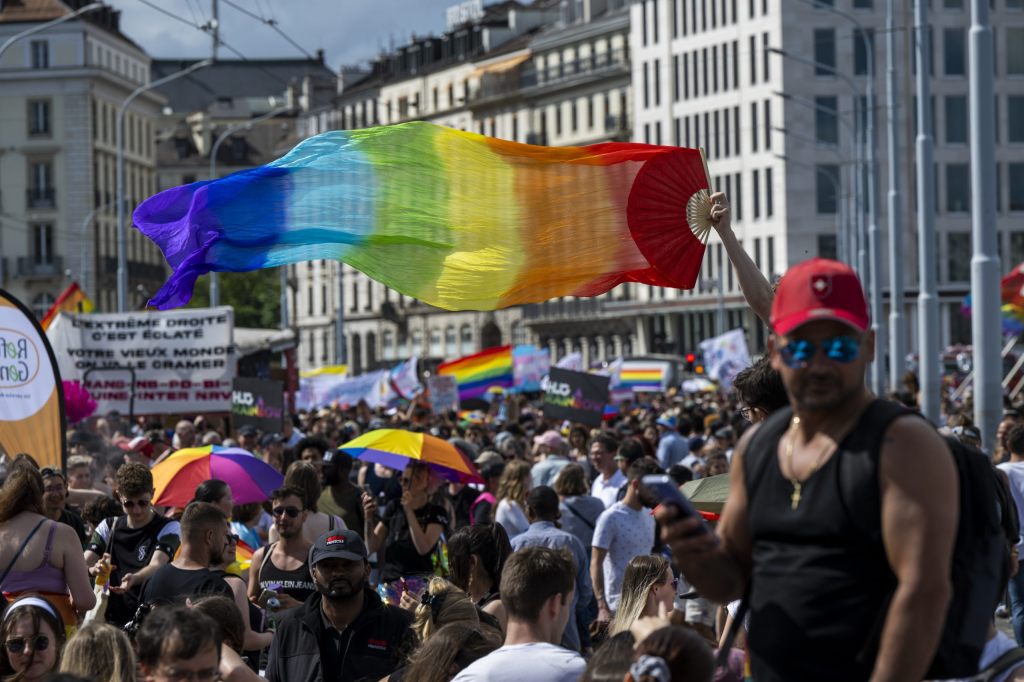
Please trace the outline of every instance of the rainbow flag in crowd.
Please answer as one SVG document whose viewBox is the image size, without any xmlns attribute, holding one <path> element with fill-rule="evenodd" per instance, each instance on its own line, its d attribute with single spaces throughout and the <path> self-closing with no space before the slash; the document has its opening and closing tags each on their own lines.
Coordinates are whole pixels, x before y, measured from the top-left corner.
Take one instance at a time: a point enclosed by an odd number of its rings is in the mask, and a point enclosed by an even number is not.
<svg viewBox="0 0 1024 682">
<path fill-rule="evenodd" d="M 1003 334 L 1008 336 L 1024 334 L 1024 263 L 1017 266 L 1001 279 L 1001 296 L 1002 330 Z M 968 318 L 972 316 L 972 303 L 969 293 L 964 299 L 961 306 L 961 313 Z"/>
<path fill-rule="evenodd" d="M 479 353 L 441 364 L 436 371 L 438 375 L 453 375 L 457 382 L 460 401 L 483 398 L 491 388 L 510 389 L 514 383 L 514 372 L 512 346 L 502 346 L 485 350 Z"/>
<path fill-rule="evenodd" d="M 76 282 L 72 282 L 57 299 L 40 321 L 41 327 L 46 330 L 60 312 L 75 313 L 88 313 L 94 311 L 94 304 Z"/>
<path fill-rule="evenodd" d="M 667 381 L 665 366 L 657 364 L 646 364 L 635 361 L 626 361 L 620 371 L 620 382 L 618 388 L 631 390 L 635 392 L 660 392 L 665 390 Z"/>
<path fill-rule="evenodd" d="M 711 226 L 708 176 L 701 153 L 695 149 L 634 143 L 604 143 L 579 147 L 546 147 L 501 140 L 424 122 L 410 122 L 392 126 L 330 131 L 305 140 L 283 157 L 264 166 L 163 191 L 145 201 L 134 211 L 133 223 L 162 250 L 174 273 L 149 304 L 161 309 L 183 306 L 190 301 L 197 278 L 211 271 L 248 271 L 321 258 L 338 259 L 397 291 L 437 307 L 452 310 L 490 310 L 566 296 L 596 296 L 626 281 L 687 290 L 695 286 Z"/>
</svg>

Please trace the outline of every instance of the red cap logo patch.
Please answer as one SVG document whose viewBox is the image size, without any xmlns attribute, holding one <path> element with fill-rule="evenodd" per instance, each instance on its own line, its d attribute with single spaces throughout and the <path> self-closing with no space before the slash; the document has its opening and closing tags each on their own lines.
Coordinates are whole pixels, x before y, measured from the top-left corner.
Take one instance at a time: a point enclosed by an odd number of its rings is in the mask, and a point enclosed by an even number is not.
<svg viewBox="0 0 1024 682">
<path fill-rule="evenodd" d="M 830 275 L 817 275 L 811 279 L 811 288 L 814 296 L 820 300 L 827 298 L 832 293 L 832 279 Z"/>
<path fill-rule="evenodd" d="M 339 535 L 333 535 L 326 538 L 326 543 L 328 546 L 338 544 L 344 545 L 346 542 L 346 537 Z"/>
</svg>

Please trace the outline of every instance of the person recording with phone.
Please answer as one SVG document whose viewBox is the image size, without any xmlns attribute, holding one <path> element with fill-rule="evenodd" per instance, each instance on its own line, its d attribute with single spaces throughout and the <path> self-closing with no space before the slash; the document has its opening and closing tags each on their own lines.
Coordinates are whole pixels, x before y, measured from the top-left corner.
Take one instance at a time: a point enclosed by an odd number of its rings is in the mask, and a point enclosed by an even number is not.
<svg viewBox="0 0 1024 682">
<path fill-rule="evenodd" d="M 297 607 L 316 591 L 308 564 L 308 556 L 312 543 L 304 536 L 303 526 L 309 514 L 303 503 L 303 491 L 297 488 L 285 486 L 274 491 L 271 495 L 272 513 L 279 540 L 254 552 L 249 572 L 248 593 L 249 600 L 272 611 L 285 610 Z"/>
</svg>

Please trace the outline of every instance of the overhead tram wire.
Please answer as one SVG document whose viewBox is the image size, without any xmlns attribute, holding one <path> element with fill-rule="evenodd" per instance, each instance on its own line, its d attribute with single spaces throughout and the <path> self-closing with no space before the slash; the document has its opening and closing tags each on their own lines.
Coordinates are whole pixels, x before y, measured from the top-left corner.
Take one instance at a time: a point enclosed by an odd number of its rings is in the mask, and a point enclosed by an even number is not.
<svg viewBox="0 0 1024 682">
<path fill-rule="evenodd" d="M 262 23 L 270 27 L 282 37 L 290 44 L 305 55 L 310 60 L 317 59 L 303 47 L 280 28 L 275 20 L 266 18 L 253 12 L 250 10 L 235 3 L 230 0 L 220 0 L 225 4 L 231 7 L 245 15 Z"/>
</svg>

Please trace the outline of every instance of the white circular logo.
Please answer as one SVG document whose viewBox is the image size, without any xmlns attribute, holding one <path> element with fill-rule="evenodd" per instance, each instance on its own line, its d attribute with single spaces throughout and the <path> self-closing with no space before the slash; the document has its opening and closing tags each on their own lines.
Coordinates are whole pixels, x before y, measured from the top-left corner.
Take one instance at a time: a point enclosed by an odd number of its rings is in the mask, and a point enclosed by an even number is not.
<svg viewBox="0 0 1024 682">
<path fill-rule="evenodd" d="M 52 395 L 54 388 L 54 375 L 44 365 L 48 360 L 43 342 L 35 328 L 18 308 L 0 307 L 0 420 L 19 420 L 29 417 L 38 412 Z"/>
</svg>

